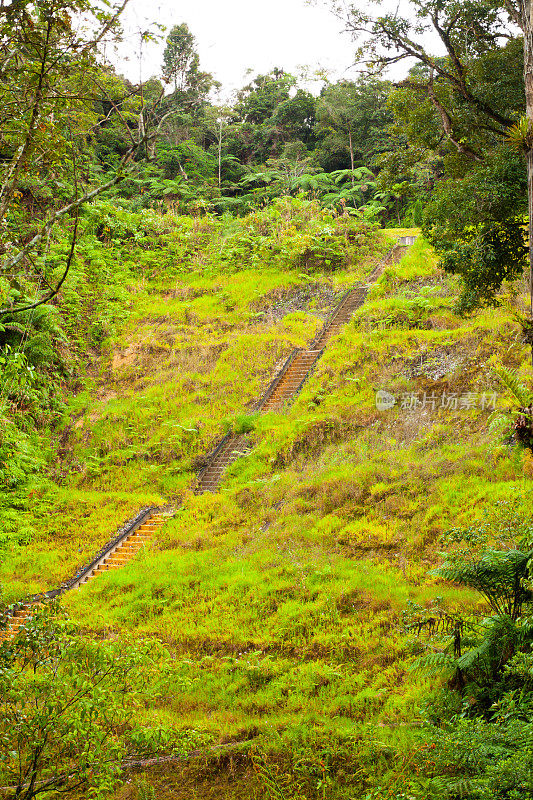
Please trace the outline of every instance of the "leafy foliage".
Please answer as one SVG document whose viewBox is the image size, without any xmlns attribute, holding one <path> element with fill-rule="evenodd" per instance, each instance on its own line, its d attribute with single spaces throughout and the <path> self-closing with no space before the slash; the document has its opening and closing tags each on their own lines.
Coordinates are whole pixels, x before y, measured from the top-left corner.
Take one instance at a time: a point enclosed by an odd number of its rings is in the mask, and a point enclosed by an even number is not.
<svg viewBox="0 0 533 800">
<path fill-rule="evenodd" d="M 53 607 L 43 609 L 34 615 L 14 637 L 0 645 L 0 738 L 3 754 L 0 764 L 0 778 L 3 785 L 11 787 L 8 796 L 30 800 L 46 791 L 72 792 L 89 785 L 97 798 L 106 796 L 117 783 L 123 758 L 128 751 L 126 730 L 132 726 L 137 704 L 145 693 L 146 667 L 157 662 L 162 667 L 164 652 L 155 642 L 146 642 L 141 645 L 118 643 L 98 643 L 79 637 L 72 625 L 62 619 Z"/>
<path fill-rule="evenodd" d="M 498 303 L 497 294 L 504 281 L 513 281 L 524 271 L 527 253 L 523 217 L 516 211 L 525 207 L 525 171 L 516 154 L 500 149 L 483 164 L 470 171 L 460 182 L 449 180 L 443 182 L 437 187 L 434 198 L 425 210 L 424 230 L 441 256 L 443 265 L 447 271 L 461 276 L 463 287 L 457 308 L 465 314 L 481 306 Z"/>
<path fill-rule="evenodd" d="M 451 531 L 447 540 L 452 546 L 464 541 L 468 547 L 450 549 L 437 573 L 444 579 L 474 589 L 484 597 L 492 613 L 479 621 L 471 617 L 465 629 L 463 640 L 464 653 L 456 653 L 453 660 L 454 676 L 449 683 L 456 696 L 455 702 L 449 695 L 449 690 L 440 690 L 427 704 L 426 715 L 430 724 L 423 735 L 425 742 L 416 758 L 422 774 L 411 782 L 410 787 L 414 797 L 452 798 L 464 796 L 482 799 L 533 797 L 532 764 L 530 715 L 533 708 L 532 654 L 533 633 L 530 571 L 533 554 L 533 523 L 527 497 L 517 495 L 511 501 L 496 507 L 484 520 L 467 529 Z M 449 676 L 450 657 L 446 664 Z"/>
<path fill-rule="evenodd" d="M 512 427 L 514 439 L 521 445 L 533 450 L 533 392 L 524 385 L 520 380 L 518 376 L 518 370 L 511 370 L 503 366 L 494 368 L 494 371 L 502 384 L 507 390 L 512 398 L 512 404 L 513 408 L 512 412 L 513 420 Z"/>
</svg>

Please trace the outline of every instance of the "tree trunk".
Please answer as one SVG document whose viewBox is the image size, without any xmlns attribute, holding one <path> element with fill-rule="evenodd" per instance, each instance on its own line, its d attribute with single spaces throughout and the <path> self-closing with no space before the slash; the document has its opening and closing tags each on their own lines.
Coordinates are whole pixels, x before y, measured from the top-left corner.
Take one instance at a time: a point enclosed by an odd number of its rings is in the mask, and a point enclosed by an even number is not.
<svg viewBox="0 0 533 800">
<path fill-rule="evenodd" d="M 524 40 L 524 75 L 526 106 L 526 115 L 530 134 L 527 140 L 531 139 L 531 133 L 533 129 L 533 0 L 523 0 L 522 7 L 522 24 Z M 529 257 L 530 325 L 533 318 L 533 148 L 528 141 L 527 160 L 528 185 L 529 227 Z M 531 346 L 532 352 L 531 356 L 533 365 L 533 342 Z"/>
<path fill-rule="evenodd" d="M 221 118 L 220 123 L 219 133 L 218 150 L 218 183 L 219 193 L 221 190 L 221 162 L 222 140 L 222 129 L 223 123 Z"/>
<path fill-rule="evenodd" d="M 353 148 L 352 133 L 350 128 L 349 133 L 349 146 L 351 162 L 351 167 L 352 173 L 351 177 L 352 189 L 354 186 L 354 155 Z"/>
<path fill-rule="evenodd" d="M 527 153 L 527 191 L 529 211 L 529 229 L 528 233 L 529 237 L 529 311 L 530 321 L 533 321 L 533 149 L 530 148 Z M 533 125 L 533 115 L 531 118 L 528 113 L 528 118 Z M 533 343 L 531 344 L 532 350 L 531 357 L 533 363 Z"/>
</svg>

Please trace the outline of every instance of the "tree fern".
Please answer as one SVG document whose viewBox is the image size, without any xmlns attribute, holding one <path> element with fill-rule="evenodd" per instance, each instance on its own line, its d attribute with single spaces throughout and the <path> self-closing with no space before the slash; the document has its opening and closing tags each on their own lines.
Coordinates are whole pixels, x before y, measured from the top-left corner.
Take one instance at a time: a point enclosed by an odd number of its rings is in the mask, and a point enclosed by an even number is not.
<svg viewBox="0 0 533 800">
<path fill-rule="evenodd" d="M 515 621 L 521 612 L 523 603 L 530 599 L 531 593 L 525 584 L 528 573 L 528 562 L 533 555 L 533 551 L 524 552 L 516 549 L 501 551 L 488 547 L 473 560 L 460 553 L 450 554 L 444 564 L 434 572 L 446 580 L 475 589 L 484 597 L 495 614 L 506 615 Z"/>
<path fill-rule="evenodd" d="M 410 667 L 411 671 L 416 672 L 421 671 L 433 675 L 452 674 L 455 668 L 455 661 L 450 655 L 444 652 L 436 651 L 432 651 L 421 656 L 414 661 Z"/>
<path fill-rule="evenodd" d="M 457 660 L 457 667 L 470 676 L 484 683 L 493 680 L 503 664 L 506 656 L 514 652 L 521 639 L 521 633 L 517 625 L 506 615 L 491 617 L 485 625 L 485 634 L 480 644 L 463 655 Z"/>
</svg>

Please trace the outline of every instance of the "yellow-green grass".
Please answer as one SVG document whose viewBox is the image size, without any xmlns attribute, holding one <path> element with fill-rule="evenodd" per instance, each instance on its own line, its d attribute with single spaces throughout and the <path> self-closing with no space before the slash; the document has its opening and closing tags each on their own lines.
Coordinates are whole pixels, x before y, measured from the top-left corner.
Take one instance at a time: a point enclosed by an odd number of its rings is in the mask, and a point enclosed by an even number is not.
<svg viewBox="0 0 533 800">
<path fill-rule="evenodd" d="M 432 682 L 409 669 L 421 646 L 420 639 L 400 624 L 408 600 L 428 607 L 437 595 L 449 610 L 480 603 L 476 595 L 438 581 L 430 572 L 439 560 L 440 537 L 448 528 L 466 526 L 497 500 L 530 490 L 530 480 L 524 476 L 522 451 L 502 445 L 500 436 L 491 429 L 492 408 L 441 408 L 377 410 L 374 397 L 378 388 L 390 391 L 400 400 L 402 393 L 441 394 L 500 391 L 490 366 L 500 360 L 512 367 L 526 360 L 509 313 L 502 309 L 485 311 L 466 321 L 453 314 L 454 279 L 437 272 L 435 256 L 421 239 L 399 265 L 389 267 L 351 323 L 333 340 L 294 405 L 283 414 L 267 414 L 255 420 L 254 451 L 229 469 L 219 494 L 196 497 L 185 493 L 183 506 L 146 555 L 66 600 L 72 615 L 91 630 L 131 630 L 164 638 L 176 655 L 178 671 L 191 682 L 164 705 L 173 726 L 207 731 L 217 742 L 256 736 L 264 750 L 311 758 L 300 737 L 314 737 L 314 746 L 358 740 L 363 729 L 368 742 L 393 741 L 397 725 L 416 723 L 420 698 Z M 375 758 L 363 771 L 359 791 L 380 771 Z M 331 797 L 344 796 L 343 778 L 332 778 Z M 159 709 L 146 709 L 146 720 L 156 721 Z"/>
<path fill-rule="evenodd" d="M 437 270 L 435 256 L 422 239 L 398 265 L 388 267 L 363 306 L 329 346 L 293 407 L 253 419 L 253 452 L 230 467 L 218 495 L 191 494 L 194 462 L 224 431 L 224 424 L 245 412 L 289 349 L 308 340 L 321 323 L 311 308 L 281 318 L 256 316 L 276 291 L 306 283 L 298 274 L 253 271 L 221 276 L 186 276 L 142 288 L 130 321 L 113 344 L 96 398 L 83 398 L 70 442 L 70 459 L 81 467 L 71 480 L 82 491 L 155 491 L 183 503 L 175 518 L 165 525 L 151 548 L 122 569 L 105 575 L 65 597 L 65 605 L 83 628 L 98 635 L 128 631 L 164 639 L 175 658 L 176 688 L 141 712 L 145 724 L 206 732 L 214 743 L 248 739 L 274 757 L 280 786 L 287 797 L 359 798 L 390 767 L 389 747 L 412 741 L 420 697 L 433 681 L 409 670 L 422 640 L 401 624 L 408 600 L 428 607 L 437 595 L 449 610 L 480 603 L 476 595 L 438 581 L 431 571 L 439 560 L 442 533 L 480 517 L 485 507 L 516 492 L 530 492 L 531 483 L 524 471 L 523 451 L 503 445 L 493 408 L 480 408 L 480 396 L 500 389 L 490 367 L 496 363 L 520 367 L 525 380 L 532 377 L 510 310 L 486 310 L 465 321 L 453 313 L 455 281 Z M 229 767 L 223 762 L 211 773 L 175 771 L 183 786 L 155 777 L 159 798 L 215 796 Z M 479 395 L 474 408 L 401 408 L 402 395 L 464 395 L 470 391 Z M 245 767 L 232 787 L 224 784 L 223 797 L 245 797 L 267 785 L 262 772 Z M 399 401 L 384 412 L 376 407 L 376 390 L 390 391 Z M 355 275 L 346 270 L 330 279 L 339 289 Z"/>
<path fill-rule="evenodd" d="M 208 228 L 203 244 L 206 260 L 187 271 L 165 271 L 160 262 L 169 262 L 174 228 L 171 220 L 167 225 L 167 250 L 146 250 L 147 241 L 137 252 L 143 265 L 140 278 L 129 277 L 129 316 L 117 335 L 105 343 L 105 355 L 90 385 L 69 400 L 60 452 L 52 465 L 70 506 L 47 496 L 52 514 L 41 520 L 37 507 L 32 525 L 38 534 L 22 548 L 6 554 L 0 567 L 5 599 L 10 600 L 54 586 L 70 577 L 113 535 L 117 527 L 145 505 L 179 502 L 193 485 L 198 462 L 215 444 L 229 426 L 258 399 L 276 369 L 295 346 L 304 346 L 312 339 L 346 285 L 352 284 L 375 266 L 385 245 L 377 237 L 373 257 L 333 273 L 308 275 L 295 269 L 279 270 L 245 266 L 241 271 L 228 273 L 217 267 L 218 238 L 207 223 L 199 223 L 199 229 Z M 92 504 L 90 516 L 85 513 L 87 503 Z M 305 298 L 299 302 L 298 293 L 304 290 Z M 175 231 L 185 222 L 177 219 Z"/>
<path fill-rule="evenodd" d="M 162 503 L 162 497 L 156 493 L 139 493 L 86 491 L 63 487 L 48 491 L 45 510 L 41 509 L 38 517 L 34 518 L 35 535 L 32 541 L 26 545 L 15 548 L 0 563 L 0 582 L 5 602 L 14 602 L 34 593 L 58 587 L 62 582 L 74 575 L 81 566 L 90 562 L 99 549 L 111 539 L 118 528 L 126 521 L 136 515 L 141 508 Z"/>
</svg>

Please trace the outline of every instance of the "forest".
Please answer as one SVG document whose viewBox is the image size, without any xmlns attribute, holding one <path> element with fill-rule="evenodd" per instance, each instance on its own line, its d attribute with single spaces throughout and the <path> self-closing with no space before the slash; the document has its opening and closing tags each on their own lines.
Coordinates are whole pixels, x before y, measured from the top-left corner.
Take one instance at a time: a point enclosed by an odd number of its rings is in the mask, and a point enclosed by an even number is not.
<svg viewBox="0 0 533 800">
<path fill-rule="evenodd" d="M 167 30 L 155 21 L 134 43 L 124 32 L 129 0 L 0 0 L 0 799 L 101 800 L 533 800 L 533 0 L 401 0 L 397 3 L 322 0 L 353 45 L 353 69 L 340 80 L 312 63 L 295 75 L 280 65 L 267 72 L 250 69 L 243 85 L 231 94 L 201 63 L 200 44 L 182 6 Z M 112 53 L 124 42 L 157 47 L 161 55 L 159 73 L 137 82 L 122 74 Z"/>
</svg>

